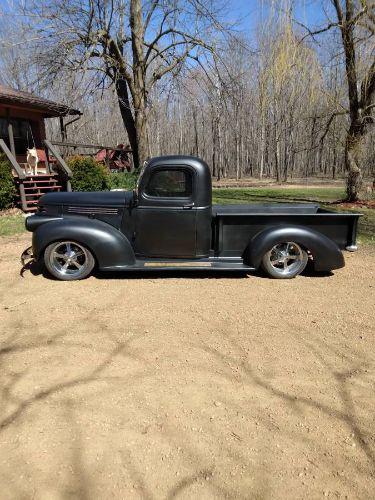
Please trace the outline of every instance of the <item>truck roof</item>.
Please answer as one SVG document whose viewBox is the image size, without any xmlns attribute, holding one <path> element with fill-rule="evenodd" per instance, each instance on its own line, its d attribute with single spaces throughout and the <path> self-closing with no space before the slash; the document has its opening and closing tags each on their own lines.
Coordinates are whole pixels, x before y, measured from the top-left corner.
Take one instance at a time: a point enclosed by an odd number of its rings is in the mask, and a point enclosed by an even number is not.
<svg viewBox="0 0 375 500">
<path fill-rule="evenodd" d="M 212 187 L 210 170 L 207 164 L 201 159 L 195 156 L 183 155 L 169 155 L 165 156 L 154 157 L 150 159 L 141 174 L 143 179 L 139 179 L 139 185 L 140 191 L 144 187 L 154 169 L 164 167 L 184 167 L 189 168 L 194 171 L 196 177 L 194 197 L 195 206 L 200 207 L 206 207 L 211 205 L 212 201 Z"/>
</svg>

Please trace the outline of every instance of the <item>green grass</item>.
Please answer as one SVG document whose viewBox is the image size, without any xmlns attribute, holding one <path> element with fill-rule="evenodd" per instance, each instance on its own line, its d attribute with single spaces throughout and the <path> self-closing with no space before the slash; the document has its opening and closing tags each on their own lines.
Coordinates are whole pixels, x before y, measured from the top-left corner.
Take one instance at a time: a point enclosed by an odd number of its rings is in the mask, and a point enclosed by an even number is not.
<svg viewBox="0 0 375 500">
<path fill-rule="evenodd" d="M 4 215 L 0 216 L 0 236 L 10 236 L 21 233 L 26 231 L 25 226 L 25 219 L 22 215 L 19 214 L 15 215 Z"/>
<path fill-rule="evenodd" d="M 365 208 L 351 209 L 328 206 L 326 208 L 340 212 L 362 213 L 362 218 L 361 216 L 359 220 L 358 231 L 358 242 L 362 244 L 371 244 L 375 245 L 375 210 L 373 209 Z"/>
<path fill-rule="evenodd" d="M 344 189 L 340 187 L 317 188 L 311 187 L 304 188 L 234 188 L 213 188 L 213 204 L 238 204 L 251 203 L 274 202 L 318 202 L 324 207 L 330 210 L 345 212 L 362 213 L 363 215 L 359 220 L 359 224 L 358 239 L 360 243 L 371 244 L 375 244 L 375 209 L 361 208 L 349 209 L 335 205 L 324 205 L 330 202 L 338 201 L 343 199 L 345 195 Z"/>
<path fill-rule="evenodd" d="M 235 203 L 249 203 L 275 201 L 281 202 L 282 201 L 316 201 L 322 203 L 336 201 L 344 198 L 345 192 L 342 187 L 314 188 L 315 187 L 297 188 L 270 188 L 263 187 L 259 188 L 213 188 L 213 195 L 214 203 L 226 204 Z"/>
</svg>

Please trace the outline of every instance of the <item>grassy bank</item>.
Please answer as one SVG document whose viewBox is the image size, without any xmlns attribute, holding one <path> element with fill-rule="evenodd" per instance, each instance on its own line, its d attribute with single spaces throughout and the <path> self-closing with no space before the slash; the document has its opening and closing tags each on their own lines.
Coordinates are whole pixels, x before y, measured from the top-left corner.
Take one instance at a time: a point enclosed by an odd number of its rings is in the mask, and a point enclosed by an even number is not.
<svg viewBox="0 0 375 500">
<path fill-rule="evenodd" d="M 21 233 L 26 231 L 25 226 L 25 218 L 20 214 L 3 215 L 2 216 L 0 212 L 0 236 L 9 236 Z"/>
</svg>

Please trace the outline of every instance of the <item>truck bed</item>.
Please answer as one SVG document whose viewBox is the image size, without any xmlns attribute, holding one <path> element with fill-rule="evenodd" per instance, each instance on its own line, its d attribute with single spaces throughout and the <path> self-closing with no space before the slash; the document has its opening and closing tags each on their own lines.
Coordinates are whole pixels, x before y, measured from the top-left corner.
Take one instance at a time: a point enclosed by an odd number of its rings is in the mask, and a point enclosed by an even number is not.
<svg viewBox="0 0 375 500">
<path fill-rule="evenodd" d="M 334 241 L 340 249 L 351 248 L 356 245 L 356 232 L 359 214 L 342 213 L 330 211 L 322 208 L 317 204 L 309 203 L 298 204 L 287 203 L 259 203 L 261 204 L 237 205 L 216 205 L 212 206 L 213 226 L 213 245 L 215 256 L 229 257 L 241 254 L 245 251 L 248 241 L 257 234 L 269 227 L 282 225 L 295 226 L 303 226 L 323 234 Z"/>
<path fill-rule="evenodd" d="M 236 215 L 275 214 L 281 215 L 282 214 L 314 214 L 318 212 L 319 208 L 319 204 L 307 203 L 296 204 L 292 203 L 256 203 L 252 204 L 248 204 L 244 205 L 240 204 L 222 205 L 213 205 L 212 210 L 213 216 L 232 215 Z"/>
</svg>

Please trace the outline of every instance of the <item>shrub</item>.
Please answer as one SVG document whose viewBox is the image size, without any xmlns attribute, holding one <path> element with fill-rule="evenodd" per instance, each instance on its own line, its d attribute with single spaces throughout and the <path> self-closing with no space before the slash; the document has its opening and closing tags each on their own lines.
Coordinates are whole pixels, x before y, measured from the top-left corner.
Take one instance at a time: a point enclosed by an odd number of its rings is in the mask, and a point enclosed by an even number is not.
<svg viewBox="0 0 375 500">
<path fill-rule="evenodd" d="M 131 172 L 125 172 L 111 173 L 109 177 L 109 183 L 110 189 L 120 189 L 133 190 L 136 186 L 137 181 L 139 174 L 139 170 L 134 170 Z"/>
<path fill-rule="evenodd" d="M 4 154 L 0 154 L 0 209 L 6 209 L 11 207 L 15 204 L 15 200 L 17 192 L 12 172 L 10 163 Z"/>
<path fill-rule="evenodd" d="M 92 157 L 74 156 L 69 159 L 67 163 L 73 173 L 73 176 L 71 180 L 72 190 L 75 191 L 101 191 L 109 189 L 109 175 L 105 167 L 97 162 Z"/>
</svg>

